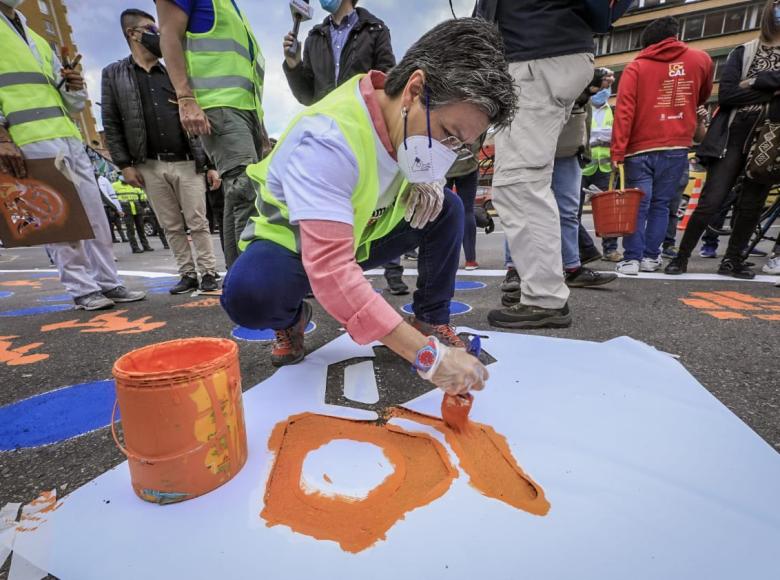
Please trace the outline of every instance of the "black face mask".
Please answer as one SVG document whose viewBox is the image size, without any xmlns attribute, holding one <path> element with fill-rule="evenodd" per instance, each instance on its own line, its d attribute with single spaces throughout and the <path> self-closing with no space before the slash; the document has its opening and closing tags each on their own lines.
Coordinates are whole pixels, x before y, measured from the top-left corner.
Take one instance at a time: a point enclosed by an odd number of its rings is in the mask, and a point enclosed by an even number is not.
<svg viewBox="0 0 780 580">
<path fill-rule="evenodd" d="M 147 32 L 144 32 L 141 36 L 140 40 L 140 44 L 146 48 L 150 52 L 158 58 L 162 58 L 162 54 L 160 44 L 160 35 Z"/>
</svg>

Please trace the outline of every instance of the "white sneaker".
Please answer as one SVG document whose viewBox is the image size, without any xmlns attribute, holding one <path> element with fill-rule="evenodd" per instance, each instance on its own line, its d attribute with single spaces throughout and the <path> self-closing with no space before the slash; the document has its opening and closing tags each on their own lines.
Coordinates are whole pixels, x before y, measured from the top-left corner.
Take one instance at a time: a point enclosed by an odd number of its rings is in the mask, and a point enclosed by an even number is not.
<svg viewBox="0 0 780 580">
<path fill-rule="evenodd" d="M 632 276 L 638 276 L 640 269 L 640 262 L 637 260 L 625 260 L 620 262 L 616 266 L 616 272 L 620 274 Z"/>
<path fill-rule="evenodd" d="M 657 271 L 662 267 L 663 263 L 662 259 L 663 258 L 659 257 L 655 259 L 649 258 L 643 258 L 640 265 L 640 272 L 653 272 Z"/>
<path fill-rule="evenodd" d="M 767 274 L 774 275 L 780 275 L 780 255 L 776 255 L 768 260 L 766 264 L 762 267 L 762 271 Z"/>
</svg>

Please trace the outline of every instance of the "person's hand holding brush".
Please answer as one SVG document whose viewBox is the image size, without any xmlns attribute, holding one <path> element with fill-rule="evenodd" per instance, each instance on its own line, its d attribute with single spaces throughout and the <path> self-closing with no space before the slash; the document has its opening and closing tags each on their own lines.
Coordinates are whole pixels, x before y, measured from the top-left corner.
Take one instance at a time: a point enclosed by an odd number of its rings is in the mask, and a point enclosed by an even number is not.
<svg viewBox="0 0 780 580">
<path fill-rule="evenodd" d="M 418 370 L 421 377 L 430 381 L 449 395 L 463 395 L 472 390 L 477 391 L 483 390 L 486 382 L 489 377 L 489 372 L 476 356 L 462 349 L 450 347 L 443 344 L 434 337 L 429 337 L 429 344 L 427 348 L 431 348 L 431 356 L 435 358 L 427 371 Z"/>
<path fill-rule="evenodd" d="M 81 60 L 81 56 L 79 53 L 72 63 L 63 59 L 63 66 L 60 71 L 60 75 L 62 79 L 60 82 L 60 87 L 64 84 L 67 91 L 76 92 L 83 90 L 85 87 L 85 82 L 81 73 L 76 69 Z"/>
</svg>

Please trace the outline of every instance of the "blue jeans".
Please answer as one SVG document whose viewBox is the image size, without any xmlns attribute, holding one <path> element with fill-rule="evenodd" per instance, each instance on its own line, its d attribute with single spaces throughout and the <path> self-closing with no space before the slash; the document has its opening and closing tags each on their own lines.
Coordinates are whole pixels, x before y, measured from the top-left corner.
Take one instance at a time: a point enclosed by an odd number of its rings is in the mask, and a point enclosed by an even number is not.
<svg viewBox="0 0 780 580">
<path fill-rule="evenodd" d="M 579 239 L 579 229 L 580 225 L 578 215 L 580 207 L 582 172 L 577 156 L 555 158 L 551 186 L 558 206 L 560 219 L 562 255 L 564 268 L 570 270 L 580 268 Z"/>
<path fill-rule="evenodd" d="M 668 224 L 664 240 L 662 244 L 663 248 L 670 248 L 676 246 L 676 237 L 679 220 L 677 216 L 683 195 L 688 185 L 690 173 L 689 166 L 686 166 L 679 184 L 677 194 L 670 204 L 669 217 Z"/>
<path fill-rule="evenodd" d="M 623 237 L 624 260 L 641 260 L 645 258 L 657 259 L 668 227 L 670 206 L 677 194 L 680 181 L 688 163 L 688 149 L 671 149 L 635 155 L 625 159 L 626 182 L 627 188 L 637 188 L 644 192 L 640 205 L 636 233 Z"/>
<path fill-rule="evenodd" d="M 464 224 L 463 247 L 466 261 L 472 262 L 476 262 L 476 233 L 477 231 L 476 220 L 474 213 L 474 204 L 478 185 L 479 171 L 477 170 L 469 174 L 449 179 L 447 183 L 448 188 L 455 187 L 464 207 Z"/>
<path fill-rule="evenodd" d="M 285 329 L 294 325 L 300 317 L 303 299 L 311 289 L 300 255 L 268 240 L 259 240 L 252 243 L 229 270 L 224 282 L 221 304 L 233 322 L 249 329 Z M 459 262 L 463 231 L 463 205 L 459 198 L 449 190 L 445 190 L 444 207 L 439 217 L 421 230 L 412 229 L 404 220 L 385 237 L 373 242 L 369 259 L 359 264 L 363 271 L 378 267 L 419 246 L 417 289 L 413 298 L 413 311 L 418 319 L 431 324 L 449 323 L 449 311 Z"/>
</svg>

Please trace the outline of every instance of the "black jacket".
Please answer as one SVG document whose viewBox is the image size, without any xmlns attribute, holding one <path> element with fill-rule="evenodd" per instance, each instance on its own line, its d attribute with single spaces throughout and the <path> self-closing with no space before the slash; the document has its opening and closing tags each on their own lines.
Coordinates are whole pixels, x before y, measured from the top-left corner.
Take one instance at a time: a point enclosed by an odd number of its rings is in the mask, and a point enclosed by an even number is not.
<svg viewBox="0 0 780 580">
<path fill-rule="evenodd" d="M 390 33 L 386 25 L 368 11 L 357 7 L 358 21 L 352 30 L 341 54 L 338 84 L 335 78 L 335 67 L 330 32 L 330 16 L 311 30 L 305 42 L 302 61 L 295 69 L 290 69 L 285 60 L 283 67 L 290 87 L 297 100 L 304 105 L 310 105 L 318 101 L 338 86 L 358 74 L 367 73 L 370 69 L 386 72 L 395 66 L 396 62 L 392 49 Z"/>
<path fill-rule="evenodd" d="M 147 142 L 146 127 L 141 99 L 134 71 L 132 58 L 129 56 L 104 68 L 102 72 L 102 92 L 101 111 L 107 146 L 113 161 L 120 169 L 145 162 Z M 208 166 L 207 158 L 198 137 L 192 137 L 189 141 L 191 153 L 195 160 L 199 172 L 205 171 Z"/>
<path fill-rule="evenodd" d="M 578 0 L 478 0 L 474 10 L 474 15 L 497 24 L 503 37 L 508 62 L 520 62 L 552 57 L 594 52 L 593 30 L 588 21 L 584 1 Z"/>
<path fill-rule="evenodd" d="M 731 114 L 734 109 L 742 106 L 749 105 L 772 103 L 771 117 L 776 118 L 775 110 L 780 104 L 777 99 L 773 99 L 774 92 L 780 88 L 780 72 L 762 72 L 757 75 L 755 83 L 752 88 L 740 88 L 739 84 L 742 79 L 743 61 L 745 49 L 742 45 L 732 50 L 722 70 L 721 75 L 718 98 L 719 108 L 710 126 L 704 139 L 697 149 L 697 155 L 704 161 L 721 158 L 725 155 L 728 139 Z"/>
</svg>

